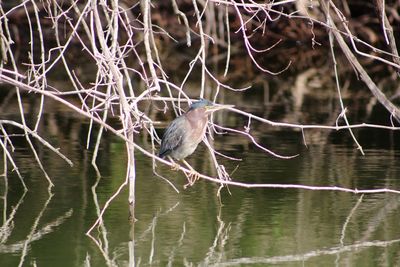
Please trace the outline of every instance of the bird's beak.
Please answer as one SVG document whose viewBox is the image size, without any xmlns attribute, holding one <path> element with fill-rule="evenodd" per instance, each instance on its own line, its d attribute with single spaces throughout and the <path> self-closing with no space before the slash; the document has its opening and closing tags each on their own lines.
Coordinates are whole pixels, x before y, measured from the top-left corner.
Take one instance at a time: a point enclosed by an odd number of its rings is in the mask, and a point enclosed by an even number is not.
<svg viewBox="0 0 400 267">
<path fill-rule="evenodd" d="M 219 110 L 232 108 L 235 106 L 233 105 L 225 105 L 219 104 L 215 104 L 211 106 L 207 106 L 207 112 L 209 113 L 214 112 Z"/>
</svg>

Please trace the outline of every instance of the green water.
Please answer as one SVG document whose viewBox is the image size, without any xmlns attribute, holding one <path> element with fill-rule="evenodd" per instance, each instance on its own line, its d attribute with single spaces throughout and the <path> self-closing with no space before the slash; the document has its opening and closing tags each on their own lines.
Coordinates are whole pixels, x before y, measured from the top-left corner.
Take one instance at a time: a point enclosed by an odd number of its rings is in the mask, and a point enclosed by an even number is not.
<svg viewBox="0 0 400 267">
<path fill-rule="evenodd" d="M 101 207 L 124 181 L 126 166 L 125 146 L 120 140 L 107 135 L 101 147 L 98 163 L 102 176 L 95 189 L 96 174 L 90 163 L 92 151 L 85 148 L 86 124 L 69 119 L 74 130 L 60 131 L 55 139 L 75 164 L 72 168 L 46 149 L 39 149 L 40 156 L 55 185 L 50 196 L 45 178 L 34 162 L 23 141 L 16 138 L 17 147 L 14 155 L 29 189 L 25 195 L 16 176 L 11 172 L 8 177 L 8 191 L 1 179 L 2 205 L 2 242 L 0 246 L 0 266 L 74 266 L 298 266 L 398 266 L 400 262 L 400 230 L 398 226 L 400 207 L 400 195 L 390 193 L 361 195 L 351 193 L 292 189 L 248 189 L 231 186 L 221 191 L 221 199 L 217 195 L 219 186 L 203 180 L 184 190 L 186 179 L 181 173 L 159 166 L 156 170 L 171 181 L 181 191 L 177 194 L 172 187 L 152 173 L 152 161 L 136 152 L 137 179 L 136 214 L 137 221 L 133 224 L 128 221 L 127 188 L 123 189 L 104 214 L 104 226 L 91 232 L 98 244 L 84 234 L 97 219 L 96 202 Z M 386 188 L 399 189 L 400 168 L 398 164 L 400 153 L 394 134 L 383 131 L 360 131 L 356 133 L 364 146 L 366 155 L 362 156 L 354 147 L 346 132 L 334 133 L 314 131 L 306 133 L 308 146 L 303 146 L 301 133 L 293 131 L 271 131 L 265 129 L 255 133 L 259 141 L 276 152 L 287 155 L 300 154 L 297 158 L 288 160 L 278 159 L 262 152 L 242 138 L 232 134 L 214 139 L 215 147 L 229 156 L 238 157 L 242 161 L 232 161 L 219 158 L 229 172 L 236 170 L 232 175 L 234 180 L 250 183 L 287 183 L 321 186 L 337 186 L 363 189 Z M 214 175 L 208 152 L 202 144 L 189 160 L 198 171 Z M 141 145 L 147 147 L 146 140 L 140 139 Z M 393 140 L 382 143 L 376 140 Z"/>
</svg>

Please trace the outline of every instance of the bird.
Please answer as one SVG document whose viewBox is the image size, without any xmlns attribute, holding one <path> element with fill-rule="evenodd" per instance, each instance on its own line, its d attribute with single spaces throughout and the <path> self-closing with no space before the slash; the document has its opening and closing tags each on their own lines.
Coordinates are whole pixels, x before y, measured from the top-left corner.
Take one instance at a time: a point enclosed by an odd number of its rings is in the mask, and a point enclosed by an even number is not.
<svg viewBox="0 0 400 267">
<path fill-rule="evenodd" d="M 163 136 L 159 153 L 159 157 L 164 158 L 169 156 L 177 160 L 183 160 L 194 152 L 205 135 L 208 122 L 208 116 L 215 111 L 235 107 L 232 105 L 226 105 L 216 104 L 206 99 L 200 99 L 200 100 L 193 102 L 189 107 L 188 111 L 182 115 L 174 119 L 167 128 Z M 185 164 L 188 164 L 184 161 Z"/>
</svg>

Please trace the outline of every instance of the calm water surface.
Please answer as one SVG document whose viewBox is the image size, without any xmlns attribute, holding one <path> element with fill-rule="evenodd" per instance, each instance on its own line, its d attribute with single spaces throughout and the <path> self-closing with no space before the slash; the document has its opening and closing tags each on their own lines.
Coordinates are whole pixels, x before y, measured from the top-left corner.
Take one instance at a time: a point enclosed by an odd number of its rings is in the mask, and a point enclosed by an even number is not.
<svg viewBox="0 0 400 267">
<path fill-rule="evenodd" d="M 40 150 L 40 155 L 55 184 L 51 196 L 47 190 L 47 183 L 23 145 L 17 148 L 15 156 L 30 190 L 25 195 L 16 176 L 9 174 L 7 191 L 5 181 L 1 180 L 3 228 L 1 233 L 0 266 L 42 266 L 147 266 L 389 266 L 400 266 L 400 229 L 399 225 L 400 195 L 387 193 L 383 194 L 357 195 L 352 193 L 287 189 L 248 189 L 233 187 L 221 191 L 221 199 L 217 196 L 218 186 L 203 180 L 184 190 L 185 177 L 162 166 L 156 169 L 171 181 L 179 190 L 179 195 L 164 181 L 153 175 L 151 161 L 137 153 L 137 191 L 136 224 L 128 223 L 127 190 L 123 190 L 106 211 L 101 231 L 94 230 L 93 236 L 102 243 L 97 244 L 84 234 L 97 219 L 96 202 L 101 208 L 124 180 L 126 158 L 123 144 L 117 139 L 106 137 L 98 161 L 102 176 L 95 189 L 96 175 L 90 164 L 91 155 L 78 136 L 86 134 L 86 125 L 80 125 L 83 129 L 63 133 L 60 145 L 75 164 L 72 169 L 47 150 Z M 251 183 L 286 183 L 367 189 L 382 188 L 400 189 L 399 143 L 395 141 L 382 145 L 375 140 L 393 138 L 392 133 L 368 131 L 357 132 L 367 154 L 363 157 L 348 140 L 348 133 L 323 133 L 316 131 L 306 132 L 307 147 L 303 145 L 301 133 L 290 131 L 280 132 L 264 130 L 257 133 L 258 140 L 274 151 L 286 155 L 300 154 L 297 158 L 286 160 L 278 159 L 263 153 L 237 136 L 232 135 L 216 138 L 215 147 L 230 156 L 240 157 L 242 161 L 222 160 L 229 172 L 234 171 L 234 180 Z M 195 168 L 210 175 L 214 174 L 207 151 L 202 147 L 189 159 Z"/>
</svg>

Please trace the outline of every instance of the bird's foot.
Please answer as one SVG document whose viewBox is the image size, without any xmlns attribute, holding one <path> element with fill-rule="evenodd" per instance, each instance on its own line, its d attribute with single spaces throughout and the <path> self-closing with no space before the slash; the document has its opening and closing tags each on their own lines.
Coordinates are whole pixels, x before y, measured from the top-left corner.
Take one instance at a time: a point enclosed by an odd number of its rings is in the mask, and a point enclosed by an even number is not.
<svg viewBox="0 0 400 267">
<path fill-rule="evenodd" d="M 193 170 L 195 169 L 190 169 L 192 170 L 186 175 L 188 182 L 188 183 L 184 185 L 184 189 L 185 189 L 190 186 L 193 186 L 198 179 L 199 181 L 200 175 L 197 171 Z"/>
<path fill-rule="evenodd" d="M 178 164 L 174 162 L 173 161 L 171 168 L 171 170 L 176 171 L 180 170 L 180 167 L 182 167 Z"/>
</svg>

